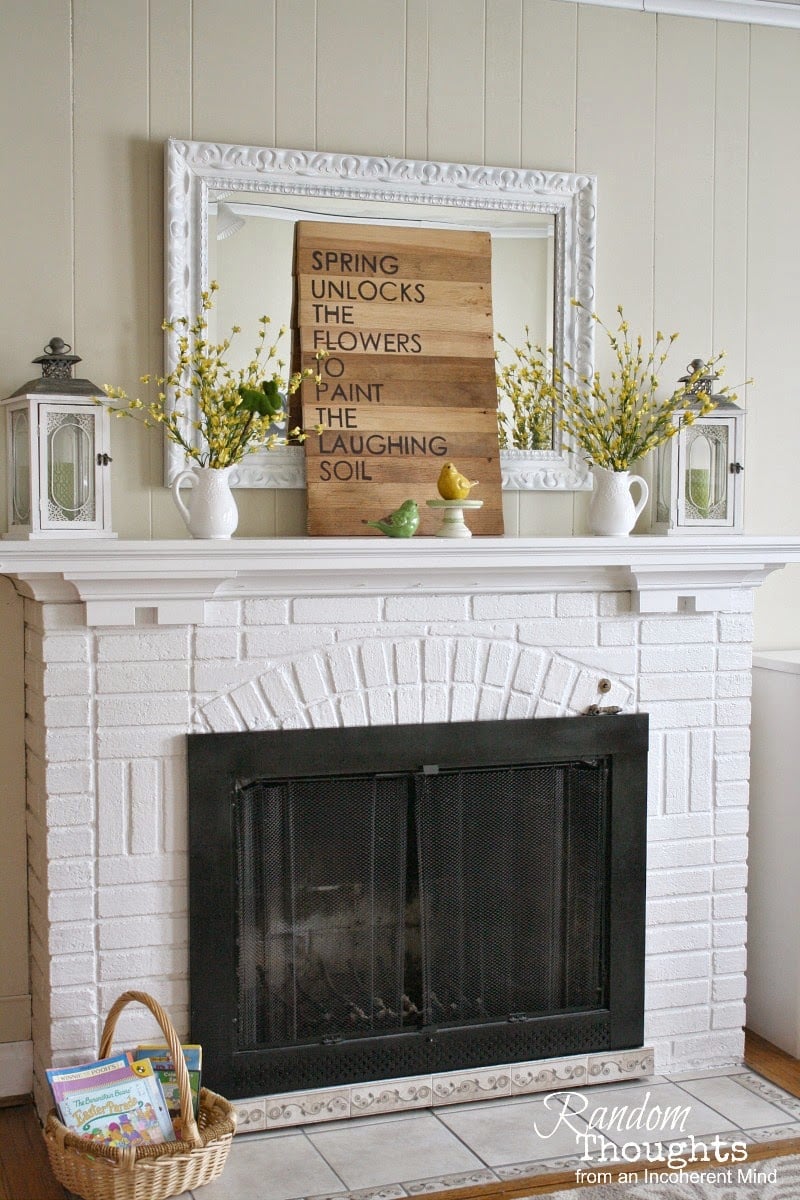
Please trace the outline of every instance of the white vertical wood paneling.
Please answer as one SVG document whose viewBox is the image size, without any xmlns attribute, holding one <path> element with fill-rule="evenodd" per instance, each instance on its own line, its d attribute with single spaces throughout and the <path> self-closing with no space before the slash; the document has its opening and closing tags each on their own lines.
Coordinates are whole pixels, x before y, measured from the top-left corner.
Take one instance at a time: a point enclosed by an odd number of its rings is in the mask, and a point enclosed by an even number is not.
<svg viewBox="0 0 800 1200">
<path fill-rule="evenodd" d="M 516 527 L 506 523 L 506 535 L 537 537 L 542 536 L 569 536 L 572 532 L 574 517 L 574 496 L 570 493 L 518 492 L 516 493 L 504 493 L 504 512 L 506 495 L 518 496 L 518 510 L 516 518 Z"/>
<path fill-rule="evenodd" d="M 198 139 L 261 145 L 275 144 L 275 0 L 226 0 L 223 5 L 216 0 L 192 0 L 193 136 Z"/>
<path fill-rule="evenodd" d="M 405 156 L 414 159 L 430 159 L 428 148 L 428 115 L 429 27 L 428 0 L 406 0 L 405 33 Z"/>
<path fill-rule="evenodd" d="M 0 41 L 0 111 L 3 128 L 2 172 L 5 185 L 0 190 L 0 213 L 3 235 L 0 245 L 0 265 L 4 290 L 3 335 L 0 339 L 0 385 L 4 397 L 39 372 L 30 363 L 54 334 L 73 341 L 73 305 L 72 176 L 69 7 L 60 0 L 32 0 L 24 5 L 5 6 Z M 0 528 L 7 529 L 4 492 L 0 515 Z"/>
<path fill-rule="evenodd" d="M 716 53 L 715 24 L 686 18 L 657 17 L 657 70 L 655 178 L 654 315 L 656 326 L 667 332 L 680 331 L 680 338 L 664 369 L 664 388 L 669 390 L 691 358 L 711 353 L 713 285 L 714 145 L 715 57 Z"/>
<path fill-rule="evenodd" d="M 436 160 L 476 163 L 483 162 L 484 140 L 485 35 L 485 0 L 430 0 L 430 28 L 428 85 L 429 95 L 429 124 L 428 137 L 429 157 Z"/>
<path fill-rule="evenodd" d="M 486 0 L 486 21 L 484 147 L 483 161 L 496 165 L 520 166 L 522 97 L 522 0 Z"/>
<path fill-rule="evenodd" d="M 617 10 L 612 14 L 601 8 L 578 6 L 577 142 L 576 170 L 598 175 L 597 309 L 607 322 L 614 321 L 616 305 L 622 304 L 633 328 L 646 332 L 651 328 L 653 305 L 654 177 L 656 42 L 656 17 Z M 598 341 L 598 361 L 601 366 L 608 361 L 607 347 L 602 337 Z"/>
<path fill-rule="evenodd" d="M 523 0 L 523 83 L 521 125 L 522 165 L 559 170 L 575 171 L 577 42 L 578 6 L 554 0 Z"/>
<path fill-rule="evenodd" d="M 748 461 L 747 516 L 752 532 L 796 533 L 800 524 L 796 487 L 800 424 L 800 388 L 797 365 L 798 296 L 800 292 L 800 260 L 796 197 L 800 188 L 800 156 L 791 151 L 791 131 L 796 129 L 800 103 L 800 31 L 753 29 L 751 72 L 748 284 L 747 288 L 748 372 L 755 379 L 748 398 Z"/>
<path fill-rule="evenodd" d="M 139 372 L 151 371 L 160 374 L 163 370 L 163 336 L 161 322 L 165 314 L 164 283 L 164 143 L 168 137 L 190 137 L 192 133 L 192 0 L 149 0 L 149 66 L 148 111 L 150 152 L 148 188 L 150 217 L 150 235 L 148 243 L 147 353 Z M 160 431 L 147 435 L 146 447 L 149 457 L 151 537 L 185 537 L 185 529 L 170 494 L 163 487 L 164 453 Z M 131 429 L 127 423 L 117 433 L 129 435 Z M 120 500 L 115 487 L 114 494 L 119 508 Z M 145 394 L 152 397 L 152 384 Z"/>
<path fill-rule="evenodd" d="M 800 111 L 800 31 L 751 29 L 748 227 L 747 333 L 748 337 L 747 369 L 755 384 L 748 390 L 747 449 L 745 503 L 747 529 L 754 533 L 799 533 L 800 529 L 797 462 L 800 445 L 800 388 L 797 364 L 797 307 L 800 290 L 800 261 L 796 197 L 800 191 L 800 158 L 792 149 Z M 797 612 L 800 607 L 800 568 L 794 567 L 770 578 L 757 599 L 757 645 L 777 647 L 798 646 Z"/>
<path fill-rule="evenodd" d="M 316 0 L 276 0 L 275 117 L 275 139 L 277 145 L 301 149 L 314 149 L 316 142 L 316 70 L 317 48 L 316 25 Z"/>
<path fill-rule="evenodd" d="M 800 533 L 800 519 L 797 463 L 800 444 L 800 388 L 797 365 L 797 307 L 800 290 L 800 261 L 796 198 L 800 189 L 800 156 L 793 150 L 800 111 L 800 32 L 752 27 L 750 37 L 749 168 L 747 290 L 743 299 L 747 315 L 747 373 L 755 381 L 748 391 L 745 509 L 746 528 L 753 533 Z M 799 644 L 797 614 L 800 607 L 800 568 L 795 566 L 771 577 L 756 596 L 756 645 L 764 647 L 793 647 Z"/>
<path fill-rule="evenodd" d="M 139 375 L 148 369 L 148 249 L 150 238 L 148 110 L 148 10 L 139 0 L 120 0 L 112 7 L 99 0 L 73 0 L 75 260 L 75 348 L 84 358 L 83 370 L 96 384 L 115 383 L 137 395 Z M 132 421 L 112 421 L 112 519 L 120 537 L 133 537 L 150 530 L 151 489 L 148 466 L 150 434 Z"/>
<path fill-rule="evenodd" d="M 725 383 L 735 385 L 747 378 L 746 345 L 747 331 L 745 298 L 747 294 L 747 217 L 749 168 L 748 155 L 749 75 L 750 27 L 731 23 L 719 23 L 716 30 L 717 44 L 715 91 L 715 175 L 714 180 L 712 346 L 715 352 L 724 349 L 727 355 Z"/>
<path fill-rule="evenodd" d="M 368 0 L 318 0 L 317 79 L 317 144 L 320 149 L 403 156 L 405 142 L 405 0 L 382 0 L 381 5 Z"/>
<path fill-rule="evenodd" d="M 654 202 L 655 174 L 656 19 L 652 16 L 616 11 L 611 21 L 603 9 L 578 6 L 578 41 L 576 169 L 598 176 L 598 204 L 596 310 L 612 330 L 619 321 L 615 308 L 621 304 L 634 332 L 648 338 L 653 322 L 653 247 L 655 232 Z M 587 532 L 588 493 L 573 494 L 573 531 Z M 614 360 L 605 334 L 598 330 L 595 344 L 597 368 L 606 372 Z"/>
</svg>

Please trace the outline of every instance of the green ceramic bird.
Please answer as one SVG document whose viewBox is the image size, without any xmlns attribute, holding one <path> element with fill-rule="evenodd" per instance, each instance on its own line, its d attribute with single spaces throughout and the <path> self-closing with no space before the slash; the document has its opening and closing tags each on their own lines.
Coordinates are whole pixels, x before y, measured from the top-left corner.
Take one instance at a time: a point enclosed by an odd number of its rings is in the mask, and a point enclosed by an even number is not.
<svg viewBox="0 0 800 1200">
<path fill-rule="evenodd" d="M 416 501 L 408 499 L 398 509 L 381 520 L 371 521 L 363 520 L 365 524 L 375 527 L 389 537 L 411 538 L 416 532 L 419 525 L 420 517 L 418 505 Z"/>
</svg>

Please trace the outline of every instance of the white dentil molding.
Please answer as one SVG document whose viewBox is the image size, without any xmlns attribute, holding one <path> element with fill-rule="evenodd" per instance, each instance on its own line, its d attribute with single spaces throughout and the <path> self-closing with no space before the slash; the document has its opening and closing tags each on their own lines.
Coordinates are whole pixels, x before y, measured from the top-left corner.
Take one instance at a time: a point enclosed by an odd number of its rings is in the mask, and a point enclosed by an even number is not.
<svg viewBox="0 0 800 1200">
<path fill-rule="evenodd" d="M 683 539 L 654 536 L 539 538 L 473 538 L 466 543 L 433 537 L 402 540 L 367 538 L 234 539 L 230 541 L 60 541 L 0 544 L 0 573 L 13 579 L 21 594 L 50 603 L 84 602 L 87 626 L 133 626 L 139 623 L 204 624 L 206 602 L 257 597 L 311 595 L 340 597 L 396 594 L 466 594 L 551 591 L 632 591 L 638 612 L 730 611 L 736 590 L 757 588 L 771 572 L 800 559 L 800 538 L 725 536 Z"/>
<path fill-rule="evenodd" d="M 793 0 L 783 3 L 770 0 L 564 0 L 564 2 L 630 9 L 648 13 L 656 13 L 779 27 L 800 28 L 800 2 Z"/>
</svg>

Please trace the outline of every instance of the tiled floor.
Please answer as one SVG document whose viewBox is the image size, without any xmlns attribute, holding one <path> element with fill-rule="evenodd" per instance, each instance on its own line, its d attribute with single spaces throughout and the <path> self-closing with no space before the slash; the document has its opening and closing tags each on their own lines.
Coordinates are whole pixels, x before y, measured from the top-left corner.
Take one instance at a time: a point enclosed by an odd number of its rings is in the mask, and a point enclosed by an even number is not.
<svg viewBox="0 0 800 1200">
<path fill-rule="evenodd" d="M 675 1146 L 719 1135 L 722 1142 L 766 1141 L 800 1136 L 800 1101 L 747 1069 L 740 1069 L 599 1086 L 572 1093 L 568 1103 L 564 1093 L 512 1098 L 237 1136 L 222 1177 L 197 1193 L 197 1200 L 347 1200 L 392 1200 L 486 1182 L 506 1180 L 580 1166 L 597 1169 L 597 1155 L 602 1145 L 610 1161 L 612 1146 L 626 1147 L 625 1159 L 645 1143 Z M 592 1161 L 580 1160 L 586 1146 Z M 597 1140 L 586 1142 L 582 1135 L 589 1133 Z"/>
</svg>

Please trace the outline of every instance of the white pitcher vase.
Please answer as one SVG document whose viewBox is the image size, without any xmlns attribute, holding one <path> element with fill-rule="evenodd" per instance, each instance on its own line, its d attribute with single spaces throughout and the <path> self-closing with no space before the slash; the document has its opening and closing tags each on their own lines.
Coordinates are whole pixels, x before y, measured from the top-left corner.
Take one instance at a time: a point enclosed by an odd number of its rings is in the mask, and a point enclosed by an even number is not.
<svg viewBox="0 0 800 1200">
<path fill-rule="evenodd" d="M 593 489 L 589 507 L 589 524 L 591 533 L 608 536 L 627 536 L 633 528 L 639 515 L 647 502 L 649 490 L 646 480 L 640 476 L 631 474 L 626 470 L 616 471 L 592 465 Z M 634 502 L 630 489 L 634 484 L 638 485 L 640 493 L 638 501 Z"/>
<path fill-rule="evenodd" d="M 239 514 L 235 499 L 231 491 L 229 476 L 231 468 L 199 467 L 182 471 L 173 481 L 172 491 L 175 502 L 192 537 L 200 539 L 230 539 L 237 526 Z M 185 481 L 192 485 L 185 503 L 180 493 L 181 484 Z"/>
</svg>

